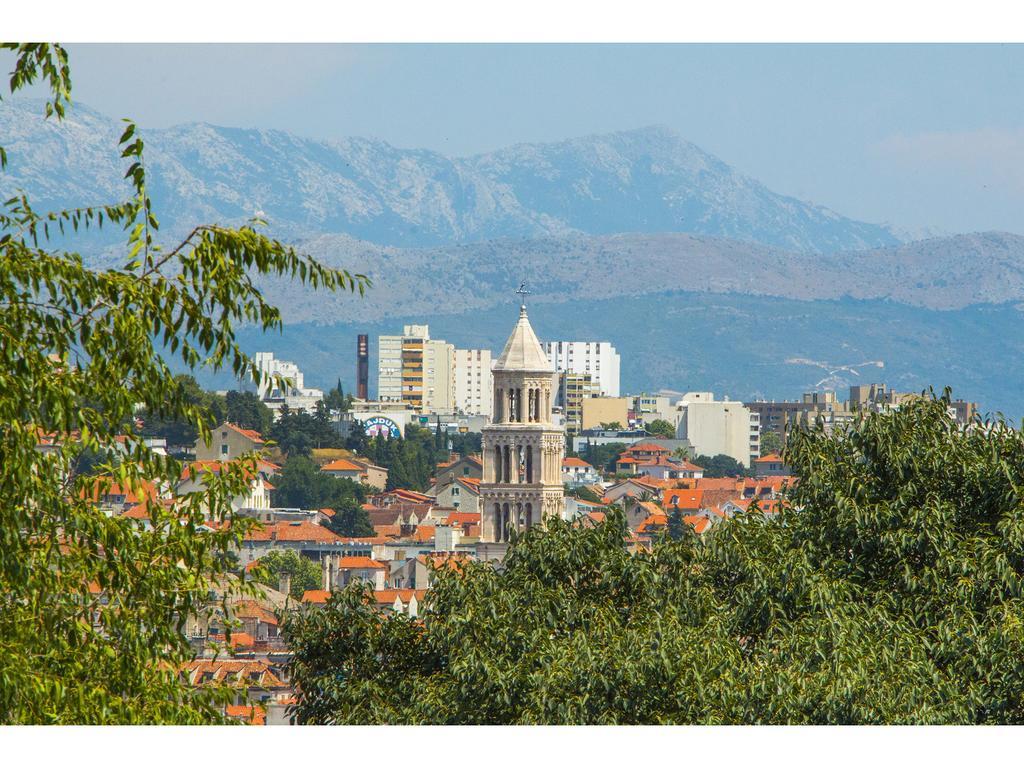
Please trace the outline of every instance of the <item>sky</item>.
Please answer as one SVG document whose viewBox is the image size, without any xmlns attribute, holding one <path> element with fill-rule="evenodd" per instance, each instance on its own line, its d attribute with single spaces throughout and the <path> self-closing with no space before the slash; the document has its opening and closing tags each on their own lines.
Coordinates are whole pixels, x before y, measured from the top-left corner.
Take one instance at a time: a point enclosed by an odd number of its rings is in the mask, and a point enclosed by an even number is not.
<svg viewBox="0 0 1024 768">
<path fill-rule="evenodd" d="M 230 126 L 277 128 L 316 138 L 368 135 L 404 148 L 424 147 L 458 157 L 521 142 L 547 141 L 656 124 L 664 125 L 777 192 L 818 203 L 857 219 L 890 223 L 914 235 L 989 230 L 1024 231 L 1024 45 L 584 45 L 412 45 L 254 45 L 77 44 L 69 46 L 75 99 L 113 117 L 130 116 L 149 128 L 198 121 Z"/>
</svg>

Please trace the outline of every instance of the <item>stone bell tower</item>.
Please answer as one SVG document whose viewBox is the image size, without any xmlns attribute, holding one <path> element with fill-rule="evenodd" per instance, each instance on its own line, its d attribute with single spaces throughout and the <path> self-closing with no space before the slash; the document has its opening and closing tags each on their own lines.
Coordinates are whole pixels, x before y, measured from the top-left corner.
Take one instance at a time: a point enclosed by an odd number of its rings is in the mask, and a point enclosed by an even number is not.
<svg viewBox="0 0 1024 768">
<path fill-rule="evenodd" d="M 482 437 L 483 475 L 480 487 L 481 517 L 481 545 L 477 551 L 481 559 L 502 559 L 512 530 L 523 531 L 542 524 L 551 516 L 560 516 L 563 511 L 562 463 L 564 455 L 564 430 L 552 423 L 551 417 L 554 392 L 554 372 L 529 322 L 525 305 L 522 305 L 517 323 L 500 356 L 492 367 L 494 393 L 492 423 L 484 427 Z"/>
</svg>

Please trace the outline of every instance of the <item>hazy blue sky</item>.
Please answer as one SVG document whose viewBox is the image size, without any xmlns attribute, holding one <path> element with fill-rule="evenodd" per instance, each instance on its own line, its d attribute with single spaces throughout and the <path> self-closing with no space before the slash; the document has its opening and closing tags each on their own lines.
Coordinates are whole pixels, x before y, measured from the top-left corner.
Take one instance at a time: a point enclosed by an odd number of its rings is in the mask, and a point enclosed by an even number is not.
<svg viewBox="0 0 1024 768">
<path fill-rule="evenodd" d="M 470 154 L 518 142 L 547 140 L 662 123 L 777 191 L 824 204 L 850 216 L 912 228 L 936 227 L 945 232 L 1000 229 L 1024 233 L 1024 46 L 538 45 L 290 45 L 75 45 L 71 47 L 75 98 L 114 117 L 131 116 L 151 128 L 196 120 L 242 127 L 275 127 L 314 137 L 374 136 L 403 147 L 426 147 L 454 155 Z"/>
</svg>

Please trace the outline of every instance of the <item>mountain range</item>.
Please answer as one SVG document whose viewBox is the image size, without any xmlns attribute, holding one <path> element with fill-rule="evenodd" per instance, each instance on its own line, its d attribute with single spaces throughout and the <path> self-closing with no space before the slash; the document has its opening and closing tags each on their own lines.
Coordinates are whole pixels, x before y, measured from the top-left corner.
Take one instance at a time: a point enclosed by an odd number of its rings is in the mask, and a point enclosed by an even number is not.
<svg viewBox="0 0 1024 768">
<path fill-rule="evenodd" d="M 375 284 L 365 298 L 312 294 L 294 283 L 265 279 L 260 284 L 282 309 L 288 327 L 283 337 L 246 336 L 250 351 L 269 349 L 302 364 L 310 385 L 330 385 L 338 375 L 350 382 L 354 333 L 392 331 L 404 322 L 428 322 L 455 344 L 500 346 L 515 306 L 512 292 L 525 278 L 546 338 L 599 336 L 615 343 L 623 357 L 624 388 L 724 389 L 734 396 L 795 397 L 823 378 L 809 360 L 845 365 L 858 359 L 884 361 L 886 371 L 867 374 L 905 388 L 952 384 L 990 409 L 1024 413 L 1024 377 L 1014 375 L 1024 294 L 1024 238 L 1008 233 L 970 233 L 908 242 L 890 226 L 859 222 L 823 207 L 775 193 L 664 127 L 651 127 L 543 144 L 525 144 L 461 159 L 426 150 L 400 149 L 375 139 L 315 140 L 277 131 L 190 124 L 144 131 L 149 189 L 167 243 L 201 221 L 236 225 L 257 214 L 269 221 L 268 232 L 333 265 L 368 274 Z M 44 121 L 38 101 L 0 102 L 0 135 L 10 160 L 0 179 L 0 195 L 23 189 L 40 210 L 115 201 L 127 195 L 116 142 L 124 125 L 77 103 L 63 123 Z M 77 246 L 96 266 L 122 263 L 119 232 L 84 237 Z"/>
<path fill-rule="evenodd" d="M 173 234 L 198 221 L 241 222 L 260 212 L 280 238 L 297 238 L 319 233 L 340 233 L 384 245 L 418 247 L 475 242 L 498 238 L 529 238 L 578 234 L 684 232 L 758 242 L 792 250 L 827 251 L 893 245 L 899 241 L 887 228 L 846 218 L 826 208 L 773 192 L 665 128 L 651 127 L 546 144 L 523 144 L 472 157 L 452 158 L 432 151 L 400 149 L 374 139 L 312 140 L 280 131 L 230 128 L 197 123 L 143 132 L 151 195 Z M 78 103 L 63 122 L 43 120 L 40 102 L 25 100 L 0 104 L 0 132 L 12 161 L 0 181 L 0 193 L 21 187 L 49 206 L 70 206 L 119 198 L 124 193 L 123 166 L 115 150 L 122 125 Z"/>
</svg>

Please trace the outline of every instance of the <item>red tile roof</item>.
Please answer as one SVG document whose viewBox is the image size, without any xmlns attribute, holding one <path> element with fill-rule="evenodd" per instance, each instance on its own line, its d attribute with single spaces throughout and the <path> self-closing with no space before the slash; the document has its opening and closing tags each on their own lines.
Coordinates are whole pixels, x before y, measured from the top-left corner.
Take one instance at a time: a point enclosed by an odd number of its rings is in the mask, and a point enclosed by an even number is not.
<svg viewBox="0 0 1024 768">
<path fill-rule="evenodd" d="M 375 601 L 379 604 L 385 604 L 389 605 L 393 604 L 395 599 L 399 598 L 404 605 L 408 605 L 414 595 L 419 603 L 422 601 L 427 591 L 424 589 L 420 590 L 408 589 L 386 589 L 384 590 L 378 590 L 373 593 Z"/>
<path fill-rule="evenodd" d="M 624 453 L 634 453 L 638 452 L 647 453 L 663 453 L 668 454 L 672 452 L 668 449 L 655 443 L 640 443 L 629 446 Z"/>
<path fill-rule="evenodd" d="M 362 466 L 346 459 L 338 459 L 322 466 L 320 470 L 325 472 L 340 471 L 345 471 L 364 472 L 365 468 Z"/>
<path fill-rule="evenodd" d="M 325 604 L 331 595 L 331 592 L 327 590 L 306 590 L 303 594 L 301 600 L 303 603 L 316 604 Z"/>
<path fill-rule="evenodd" d="M 445 519 L 444 524 L 450 526 L 459 526 L 467 524 L 479 524 L 481 521 L 481 514 L 468 512 L 453 512 Z"/>
<path fill-rule="evenodd" d="M 263 444 L 264 441 L 260 433 L 254 430 L 242 428 L 230 422 L 225 422 L 225 426 L 229 427 L 258 444 Z"/>
<path fill-rule="evenodd" d="M 254 600 L 244 600 L 230 606 L 230 610 L 236 619 L 255 619 L 264 623 L 276 626 L 278 623 L 277 617 L 270 611 L 263 607 Z"/>
<path fill-rule="evenodd" d="M 239 719 L 251 725 L 259 725 L 261 726 L 266 724 L 266 713 L 260 706 L 254 705 L 227 705 L 225 709 L 225 714 L 229 717 L 235 719 Z"/>
<path fill-rule="evenodd" d="M 577 457 L 568 457 L 562 460 L 562 467 L 580 467 L 593 468 L 591 464 Z"/>
<path fill-rule="evenodd" d="M 332 543 L 340 542 L 341 538 L 332 531 L 315 523 L 304 521 L 296 522 L 284 521 L 275 523 L 264 523 L 247 532 L 244 537 L 245 541 L 265 542 L 269 541 L 288 542 Z"/>
<path fill-rule="evenodd" d="M 389 568 L 386 564 L 376 561 L 369 557 L 361 556 L 347 556 L 339 558 L 338 567 L 343 570 L 386 570 Z"/>
<path fill-rule="evenodd" d="M 682 510 L 695 510 L 701 507 L 703 499 L 703 490 L 677 489 L 667 489 L 663 491 L 662 507 L 666 510 L 671 510 L 676 507 Z"/>
<path fill-rule="evenodd" d="M 755 463 L 771 463 L 769 462 L 781 463 L 782 459 L 780 455 L 776 453 L 772 453 L 759 458 L 755 459 Z"/>
</svg>

